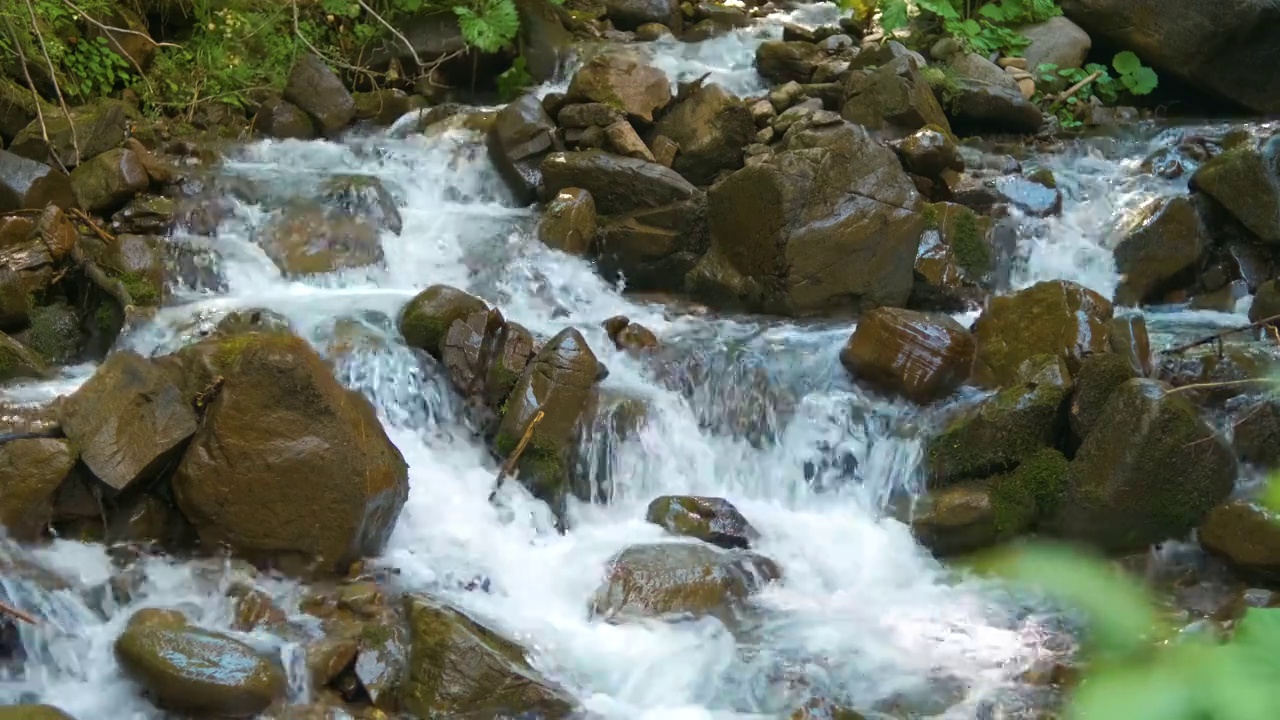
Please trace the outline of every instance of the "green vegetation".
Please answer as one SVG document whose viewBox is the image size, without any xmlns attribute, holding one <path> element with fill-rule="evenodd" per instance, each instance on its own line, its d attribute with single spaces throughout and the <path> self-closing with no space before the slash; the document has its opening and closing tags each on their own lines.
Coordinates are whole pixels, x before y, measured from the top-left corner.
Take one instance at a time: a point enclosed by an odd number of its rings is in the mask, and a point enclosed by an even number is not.
<svg viewBox="0 0 1280 720">
<path fill-rule="evenodd" d="M 958 40 L 966 50 L 983 54 L 998 52 L 1007 55 L 1015 54 L 1027 45 L 1028 41 L 1013 29 L 1018 25 L 1040 22 L 1062 13 L 1055 0 L 914 0 L 880 0 L 881 22 L 886 33 L 906 27 L 910 21 L 910 4 L 914 4 L 918 14 L 926 21 L 941 27 L 946 34 Z"/>
<path fill-rule="evenodd" d="M 1091 63 L 1082 68 L 1060 68 L 1052 64 L 1042 64 L 1036 68 L 1038 93 L 1038 99 L 1043 103 L 1049 101 L 1048 94 L 1073 88 L 1078 88 L 1064 99 L 1052 102 L 1049 107 L 1056 115 L 1064 128 L 1078 128 L 1082 123 L 1078 115 L 1080 108 L 1087 107 L 1089 99 L 1096 97 L 1108 104 L 1114 104 L 1119 98 L 1122 91 L 1127 91 L 1136 96 L 1149 95 L 1158 85 L 1158 77 L 1154 70 L 1142 64 L 1141 60 L 1132 51 L 1122 51 L 1114 57 L 1112 63 L 1116 75 L 1112 76 L 1110 70 L 1101 64 Z"/>
</svg>

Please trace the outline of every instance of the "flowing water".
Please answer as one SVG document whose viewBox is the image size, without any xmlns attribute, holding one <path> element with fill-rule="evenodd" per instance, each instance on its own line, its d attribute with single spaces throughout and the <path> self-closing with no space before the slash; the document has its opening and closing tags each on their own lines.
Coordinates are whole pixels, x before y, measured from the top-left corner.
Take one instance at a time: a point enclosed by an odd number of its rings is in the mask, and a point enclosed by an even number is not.
<svg viewBox="0 0 1280 720">
<path fill-rule="evenodd" d="M 399 571 L 393 581 L 404 589 L 437 591 L 521 642 L 538 668 L 567 687 L 589 709 L 609 718 L 779 718 L 812 695 L 866 708 L 896 704 L 924 717 L 1012 717 L 1035 696 L 1016 680 L 1032 664 L 1071 648 L 1057 616 L 935 563 L 885 508 L 919 490 L 920 435 L 930 418 L 851 384 L 837 359 L 851 324 L 794 324 L 747 317 L 708 317 L 624 296 L 582 260 L 546 249 L 529 235 L 537 211 L 514 206 L 488 160 L 481 138 L 459 128 L 430 136 L 393 132 L 330 142 L 262 142 L 235 150 L 218 172 L 266 190 L 255 204 L 241 200 L 213 240 L 176 234 L 172 241 L 213 250 L 226 288 L 215 292 L 179 288 L 177 301 L 119 343 L 142 353 L 165 353 L 189 341 L 233 308 L 269 308 L 289 318 L 296 330 L 334 361 L 340 380 L 370 397 L 410 466 L 410 497 L 380 564 Z M 584 449 L 611 502 L 570 507 L 571 532 L 558 535 L 547 508 L 508 482 L 497 504 L 488 502 L 496 465 L 466 428 L 442 371 L 397 342 L 393 318 L 409 297 L 434 282 L 467 288 L 544 337 L 574 324 L 611 371 L 602 388 L 608 397 L 640 397 L 651 410 L 635 437 L 592 436 Z M 60 540 L 40 549 L 7 548 L 71 579 L 72 588 L 50 593 L 15 576 L 3 580 L 5 595 L 47 622 L 22 629 L 29 656 L 22 676 L 0 683 L 0 699 L 51 702 L 82 718 L 160 718 L 119 673 L 110 646 L 131 612 L 142 606 L 179 606 L 207 627 L 230 628 L 233 610 L 223 591 L 238 573 L 235 564 L 138 557 L 130 569 L 142 582 L 122 607 L 103 589 L 120 564 L 107 547 Z M 632 543 L 665 540 L 660 529 L 642 520 L 649 499 L 667 493 L 715 495 L 731 499 L 762 533 L 759 550 L 785 568 L 785 581 L 759 595 L 753 625 L 732 633 L 717 621 L 612 625 L 588 619 L 586 607 L 610 556 Z M 1128 140 L 1082 141 L 1059 153 L 1032 159 L 1054 168 L 1067 199 L 1062 218 L 1024 221 L 1015 288 L 1046 278 L 1070 278 L 1109 294 L 1117 282 L 1108 244 L 1119 219 L 1151 197 L 1185 191 L 1185 180 L 1161 180 L 1137 168 L 1148 149 L 1170 144 L 1155 128 Z M 253 241 L 255 229 L 281 197 L 309 193 L 324 176 L 354 173 L 379 177 L 398 199 L 404 231 L 383 237 L 384 266 L 300 281 L 286 281 Z M 780 31 L 771 25 L 693 46 L 657 43 L 648 49 L 673 81 L 705 74 L 744 94 L 761 87 L 750 68 L 755 45 Z M 658 362 L 615 353 L 599 323 L 621 313 L 655 330 L 666 349 Z M 36 402 L 73 390 L 94 368 L 80 365 L 58 380 L 8 389 L 8 401 Z M 306 699 L 296 643 L 253 632 L 244 638 L 281 658 L 292 671 L 294 699 Z M 287 608 L 296 609 L 299 586 L 259 577 L 256 582 Z M 1240 322 L 1240 315 L 1176 312 L 1167 321 L 1208 325 Z M 463 592 L 456 579 L 488 577 L 489 592 Z"/>
</svg>

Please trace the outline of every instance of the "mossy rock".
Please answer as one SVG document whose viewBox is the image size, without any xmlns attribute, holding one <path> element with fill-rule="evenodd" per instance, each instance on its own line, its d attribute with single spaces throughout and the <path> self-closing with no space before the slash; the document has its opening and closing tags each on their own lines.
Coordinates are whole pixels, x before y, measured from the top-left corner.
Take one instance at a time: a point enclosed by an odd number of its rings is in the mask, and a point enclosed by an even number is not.
<svg viewBox="0 0 1280 720">
<path fill-rule="evenodd" d="M 41 378 L 47 376 L 48 371 L 43 360 L 34 352 L 15 339 L 0 332 L 0 382 L 23 378 Z"/>
<path fill-rule="evenodd" d="M 441 355 L 443 341 L 454 320 L 464 320 L 468 315 L 489 309 L 487 304 L 478 297 L 452 287 L 443 285 L 432 285 L 417 295 L 401 311 L 398 324 L 401 333 L 408 345 L 425 351 L 438 359 Z"/>
<path fill-rule="evenodd" d="M 669 496 L 656 497 L 649 505 L 646 514 L 647 521 L 660 526 L 673 534 L 694 538 L 727 549 L 739 548 L 746 549 L 759 534 L 733 504 L 723 498 L 692 496 Z"/>
<path fill-rule="evenodd" d="M 1015 294 L 992 298 L 986 310 L 973 326 L 978 348 L 974 373 L 979 381 L 998 386 L 1014 381 L 1021 365 L 1035 355 L 1050 354 L 1063 359 L 1070 373 L 1075 374 L 1086 355 L 1108 351 L 1109 324 L 1114 312 L 1111 303 L 1099 294 L 1074 282 L 1058 280 L 1040 282 Z"/>
<path fill-rule="evenodd" d="M 1072 433 L 1077 442 L 1083 441 L 1094 427 L 1113 391 L 1122 384 L 1138 376 L 1129 358 L 1123 355 L 1112 353 L 1105 353 L 1088 357 L 1083 362 L 1077 376 L 1069 412 L 1069 422 Z"/>
<path fill-rule="evenodd" d="M 199 716 L 254 717 L 284 695 L 286 683 L 283 672 L 251 647 L 228 636 L 198 628 L 169 626 L 162 624 L 142 624 L 129 626 L 115 642 L 115 654 L 124 672 L 146 690 L 152 701 L 162 708 Z"/>
<path fill-rule="evenodd" d="M 1064 362 L 1059 358 L 1044 355 L 1027 360 L 1020 372 L 1020 382 L 1005 389 L 948 425 L 941 434 L 930 442 L 928 452 L 931 486 L 942 487 L 964 479 L 981 478 L 1013 470 L 1027 457 L 1044 448 L 1057 446 L 1061 441 L 1064 426 L 1063 405 L 1073 386 Z"/>
<path fill-rule="evenodd" d="M 76 461 L 76 455 L 68 440 L 51 438 L 21 438 L 0 444 L 0 522 L 8 529 L 10 536 L 23 541 L 34 541 L 42 535 L 52 518 L 54 495 L 71 471 Z"/>
<path fill-rule="evenodd" d="M 1023 506 L 1002 508 L 998 513 L 990 480 L 970 480 L 929 493 L 923 501 L 923 508 L 911 521 L 912 533 L 921 544 L 939 557 L 960 555 L 989 547 L 1013 534 L 1029 527 L 1034 517 L 1034 509 Z"/>
<path fill-rule="evenodd" d="M 575 708 L 572 700 L 564 691 L 538 675 L 527 662 L 524 651 L 517 645 L 454 609 L 427 597 L 410 595 L 405 600 L 411 639 L 408 677 L 401 695 L 401 708 L 416 717 L 502 717 L 531 715 L 548 720 L 568 718 Z"/>
<path fill-rule="evenodd" d="M 82 342 L 79 317 L 74 309 L 67 305 L 59 303 L 35 308 L 31 311 L 29 328 L 19 335 L 20 339 L 47 362 L 53 364 L 64 364 L 73 360 L 79 353 Z"/>
<path fill-rule="evenodd" d="M 0 720 L 77 720 L 70 715 L 51 705 L 11 705 L 7 706 L 0 706 Z"/>
<path fill-rule="evenodd" d="M 1200 544 L 1208 551 L 1225 559 L 1238 570 L 1251 578 L 1270 583 L 1280 580 L 1280 518 L 1273 512 L 1248 500 L 1235 500 L 1219 506 L 1209 513 L 1198 532 Z"/>
</svg>

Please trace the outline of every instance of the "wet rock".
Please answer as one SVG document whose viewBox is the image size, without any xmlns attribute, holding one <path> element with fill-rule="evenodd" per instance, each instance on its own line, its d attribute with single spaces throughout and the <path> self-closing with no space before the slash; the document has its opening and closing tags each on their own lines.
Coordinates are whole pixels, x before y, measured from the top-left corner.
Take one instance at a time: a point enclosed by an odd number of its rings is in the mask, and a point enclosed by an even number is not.
<svg viewBox="0 0 1280 720">
<path fill-rule="evenodd" d="M 841 353 L 841 361 L 854 378 L 866 380 L 892 393 L 899 394 L 917 403 L 926 403 L 947 396 L 967 380 L 971 372 L 975 348 L 974 340 L 966 329 L 949 316 L 894 308 L 880 308 L 865 313 Z"/>
<path fill-rule="evenodd" d="M 652 122 L 654 112 L 665 108 L 671 101 L 670 81 L 662 71 L 641 62 L 637 57 L 621 52 L 609 52 L 597 55 L 585 63 L 575 74 L 568 89 L 566 99 L 570 102 L 596 102 L 608 105 L 626 114 L 629 119 Z"/>
<path fill-rule="evenodd" d="M 188 401 L 165 373 L 150 361 L 130 351 L 120 351 L 110 355 L 87 382 L 61 404 L 58 415 L 63 432 L 79 451 L 81 459 L 97 478 L 115 490 L 122 490 L 137 482 L 152 479 L 172 462 L 197 428 L 196 416 Z"/>
<path fill-rule="evenodd" d="M 0 445 L 0 521 L 8 530 L 10 537 L 27 542 L 38 539 L 52 519 L 54 494 L 75 464 L 76 456 L 67 440 L 48 438 L 27 438 L 11 440 Z"/>
<path fill-rule="evenodd" d="M 109 212 L 119 208 L 135 195 L 146 190 L 150 184 L 150 179 L 138 156 L 132 151 L 120 147 L 103 153 L 77 166 L 69 178 L 80 208 L 90 212 Z"/>
<path fill-rule="evenodd" d="M 755 126 L 750 112 L 742 101 L 719 85 L 711 83 L 702 86 L 690 96 L 679 101 L 656 125 L 653 134 L 666 136 L 677 143 L 680 151 L 673 160 L 672 168 L 695 185 L 708 185 L 722 170 L 733 170 L 742 166 L 742 149 L 755 136 Z"/>
<path fill-rule="evenodd" d="M 209 354 L 224 383 L 206 409 L 204 419 L 177 467 L 172 483 L 177 504 L 207 546 L 223 544 L 250 557 L 290 562 L 317 560 L 325 567 L 345 571 L 354 560 L 379 552 L 385 543 L 408 493 L 407 467 L 402 456 L 386 436 L 371 404 L 363 395 L 340 386 L 328 366 L 304 340 L 282 333 L 248 333 L 227 338 L 208 340 L 182 352 L 190 354 Z M 184 386 L 198 386 L 189 370 Z"/>
<path fill-rule="evenodd" d="M 1256 323 L 1280 315 L 1280 281 L 1273 279 L 1260 284 L 1256 292 L 1248 314 L 1250 321 Z"/>
<path fill-rule="evenodd" d="M 10 141 L 29 124 L 37 120 L 41 112 L 53 114 L 54 108 L 36 94 L 35 98 L 29 88 L 16 82 L 8 77 L 0 77 L 0 139 Z"/>
<path fill-rule="evenodd" d="M 605 128 L 605 136 L 609 146 L 613 151 L 622 156 L 644 160 L 650 162 L 655 162 L 653 155 L 630 123 L 623 121 L 619 121 Z"/>
<path fill-rule="evenodd" d="M 593 197 L 600 220 L 597 234 L 599 271 L 607 278 L 624 273 L 629 288 L 639 290 L 682 290 L 684 276 L 702 254 L 707 242 L 705 213 L 706 195 L 674 171 L 657 164 L 596 151 L 572 153 L 552 153 L 542 165 L 545 191 L 552 196 L 569 186 L 584 189 Z"/>
<path fill-rule="evenodd" d="M 562 21 L 556 6 L 548 0 L 521 0 L 515 3 L 520 22 L 521 56 L 525 58 L 525 65 L 532 78 L 538 82 L 552 81 L 571 57 L 575 38 Z"/>
<path fill-rule="evenodd" d="M 107 528 L 107 541 L 115 543 L 153 543 L 166 550 L 188 550 L 194 543 L 194 534 L 182 516 L 169 502 L 150 494 L 134 496 L 114 507 Z"/>
<path fill-rule="evenodd" d="M 565 128 L 586 128 L 594 126 L 605 127 L 626 119 L 623 112 L 609 104 L 602 102 L 570 103 L 559 109 L 556 118 L 558 123 Z"/>
<path fill-rule="evenodd" d="M 253 118 L 253 126 L 266 136 L 281 139 L 311 140 L 317 136 L 317 129 L 311 118 L 299 107 L 282 99 L 276 99 L 264 103 Z"/>
<path fill-rule="evenodd" d="M 712 246 L 687 279 L 693 292 L 710 303 L 792 315 L 806 315 L 838 309 L 846 312 L 884 306 L 903 306 L 912 292 L 914 263 L 925 222 L 919 211 L 920 198 L 892 150 L 874 141 L 863 128 L 847 124 L 792 133 L 780 151 L 766 156 L 711 187 L 708 199 L 708 220 Z"/>
<path fill-rule="evenodd" d="M 51 705 L 35 705 L 21 704 L 0 707 L 0 720 L 77 720 L 70 715 Z"/>
<path fill-rule="evenodd" d="M 134 234 L 167 236 L 172 228 L 176 205 L 172 198 L 155 195 L 140 195 L 133 198 L 121 209 L 112 216 L 111 229 L 117 234 Z"/>
<path fill-rule="evenodd" d="M 444 285 L 432 285 L 415 296 L 400 313 L 398 327 L 407 345 L 427 352 L 438 359 L 440 355 L 443 341 L 454 320 L 463 320 L 473 313 L 487 310 L 487 304 L 479 298 L 463 291 Z"/>
<path fill-rule="evenodd" d="M 784 83 L 792 81 L 800 83 L 809 83 L 819 63 L 826 58 L 826 53 L 813 43 L 801 41 L 769 40 L 761 44 L 756 51 L 755 65 L 760 75 L 771 83 Z"/>
<path fill-rule="evenodd" d="M 1128 358 L 1115 353 L 1104 353 L 1090 356 L 1084 359 L 1077 374 L 1069 412 L 1069 423 L 1073 435 L 1078 442 L 1087 437 L 1095 427 L 1114 390 L 1138 375 Z"/>
<path fill-rule="evenodd" d="M 333 272 L 338 270 L 379 264 L 383 257 L 378 226 L 367 218 L 329 209 L 315 203 L 293 202 L 275 214 L 261 231 L 258 240 L 267 256 L 289 277 Z"/>
<path fill-rule="evenodd" d="M 638 30 L 641 26 L 651 23 L 661 24 L 677 34 L 681 31 L 683 17 L 677 0 L 606 0 L 605 7 L 607 17 L 619 30 Z"/>
<path fill-rule="evenodd" d="M 1280 466 L 1280 403 L 1269 400 L 1264 400 L 1242 407 L 1234 416 L 1231 423 L 1233 444 L 1241 461 L 1259 465 L 1265 468 Z"/>
<path fill-rule="evenodd" d="M 631 546 L 610 561 L 604 583 L 597 591 L 592 603 L 592 613 L 611 619 L 633 619 L 670 616 L 712 616 L 727 624 L 733 624 L 735 608 L 767 583 L 781 577 L 780 571 L 771 560 L 749 552 L 720 550 L 708 545 L 663 543 Z"/>
<path fill-rule="evenodd" d="M 1221 351 L 1212 344 L 1176 354 L 1160 355 L 1161 363 L 1154 376 L 1176 388 L 1196 385 L 1207 386 L 1179 391 L 1192 402 L 1198 404 L 1223 403 L 1260 386 L 1252 382 L 1268 377 L 1272 374 L 1275 357 L 1269 348 L 1228 345 Z"/>
<path fill-rule="evenodd" d="M 497 309 L 475 312 L 452 323 L 442 345 L 441 360 L 453 384 L 466 397 L 493 410 L 501 407 L 534 354 L 534 341 L 530 332 L 520 324 L 506 321 Z"/>
<path fill-rule="evenodd" d="M 1203 164 L 1191 178 L 1191 189 L 1201 191 L 1213 198 L 1252 233 L 1266 243 L 1280 243 L 1280 133 L 1265 139 L 1251 139 L 1223 153 Z"/>
<path fill-rule="evenodd" d="M 225 635 L 201 629 L 167 624 L 131 623 L 115 642 L 115 654 L 124 672 L 133 680 L 143 687 L 154 703 L 163 708 L 184 713 L 225 717 L 254 717 L 284 695 L 286 682 L 282 672 L 248 645 Z"/>
<path fill-rule="evenodd" d="M 404 226 L 395 200 L 379 178 L 362 175 L 336 175 L 321 184 L 319 199 L 327 208 L 335 210 L 346 216 L 359 217 L 398 235 Z"/>
<path fill-rule="evenodd" d="M 1075 373 L 1086 354 L 1106 351 L 1108 347 L 1108 323 L 1112 318 L 1112 304 L 1097 293 L 1070 281 L 1043 281 L 1012 295 L 992 298 L 987 309 L 977 320 L 973 329 L 978 345 L 974 375 L 981 381 L 1001 385 L 1014 377 L 1019 366 L 1030 357 L 1047 353 L 1065 359 L 1069 372 Z"/>
<path fill-rule="evenodd" d="M 1144 317 L 1141 313 L 1128 313 L 1115 316 L 1108 324 L 1108 345 L 1111 351 L 1126 358 L 1134 370 L 1136 376 L 1149 376 L 1153 369 L 1153 362 L 1150 341 Z"/>
<path fill-rule="evenodd" d="M 541 179 L 539 167 L 547 153 L 561 149 L 554 123 L 545 111 L 536 94 L 528 93 L 509 103 L 500 111 L 487 137 L 489 153 L 500 173 L 520 203 L 525 204 L 532 202 Z"/>
<path fill-rule="evenodd" d="M 356 105 L 354 99 L 334 72 L 316 55 L 309 53 L 299 57 L 291 71 L 284 90 L 284 99 L 300 108 L 314 118 L 321 133 L 328 137 L 334 136 L 346 127 L 356 116 Z"/>
<path fill-rule="evenodd" d="M 641 24 L 636 30 L 636 40 L 643 42 L 651 42 L 674 37 L 671 29 L 660 23 L 650 23 Z"/>
<path fill-rule="evenodd" d="M 690 537 L 727 549 L 745 549 L 760 535 L 730 502 L 721 498 L 692 496 L 659 496 L 649 504 L 646 515 L 647 521 L 662 527 L 672 534 Z"/>
<path fill-rule="evenodd" d="M 381 127 L 389 127 L 402 117 L 422 106 L 424 102 L 420 96 L 411 96 L 397 88 L 386 88 L 372 91 L 352 93 L 356 106 L 356 119 L 370 121 L 375 125 Z"/>
<path fill-rule="evenodd" d="M 45 116 L 43 128 L 37 119 L 16 135 L 8 150 L 17 155 L 42 163 L 49 162 L 70 168 L 121 144 L 127 136 L 127 108 L 121 101 L 103 99 L 90 104 L 77 107 L 69 115 L 58 110 Z"/>
<path fill-rule="evenodd" d="M 951 132 L 950 124 L 932 88 L 921 73 L 921 65 L 913 56 L 902 56 L 872 71 L 864 70 L 851 73 L 845 83 L 845 101 L 840 113 L 845 119 L 872 129 L 902 136 L 933 125 L 947 133 Z"/>
<path fill-rule="evenodd" d="M 578 188 L 565 188 L 557 193 L 549 203 L 538 228 L 538 238 L 547 246 L 573 255 L 585 255 L 590 251 L 597 228 L 597 217 L 594 199 L 588 191 Z"/>
<path fill-rule="evenodd" d="M 995 269 L 994 224 L 990 218 L 978 215 L 964 206 L 951 203 L 937 203 L 925 207 L 923 211 L 926 227 L 922 237 L 914 268 L 914 284 L 909 305 L 914 308 L 925 308 L 951 312 L 958 311 L 980 298 L 988 276 Z"/>
<path fill-rule="evenodd" d="M 936 179 L 946 170 L 960 172 L 964 171 L 964 163 L 953 137 L 938 127 L 925 127 L 902 140 L 895 148 L 898 152 L 906 169 L 913 174 Z"/>
<path fill-rule="evenodd" d="M 1044 120 L 1041 110 L 1023 95 L 1015 80 L 993 63 L 975 53 L 957 55 L 951 58 L 946 71 L 950 95 L 946 108 L 950 117 L 956 122 L 987 129 L 1026 133 L 1038 132 Z"/>
<path fill-rule="evenodd" d="M 1169 393 L 1161 382 L 1134 378 L 1115 390 L 1098 418 L 1096 431 L 1087 436 L 1067 471 L 1066 488 L 1060 507 L 1049 520 L 1051 530 L 1062 537 L 1092 544 L 1109 551 L 1136 550 L 1153 543 L 1185 537 L 1210 510 L 1229 496 L 1236 476 L 1236 463 L 1232 452 L 1183 395 Z"/>
<path fill-rule="evenodd" d="M 1062 208 L 1062 193 L 1054 187 L 1048 187 L 1034 180 L 1018 175 L 1007 175 L 995 178 L 986 178 L 966 176 L 956 183 L 952 191 L 954 201 L 982 214 L 991 213 L 1001 205 L 1016 207 L 1025 214 L 1037 217 L 1044 217 L 1059 214 Z"/>
<path fill-rule="evenodd" d="M 1280 579 L 1280 519 L 1272 512 L 1254 503 L 1244 500 L 1235 500 L 1216 507 L 1206 516 L 1198 531 L 1199 543 L 1208 551 L 1224 558 L 1238 570 L 1252 578 L 1273 582 Z"/>
<path fill-rule="evenodd" d="M 538 411 L 543 413 L 519 462 L 519 479 L 533 495 L 547 502 L 558 516 L 562 514 L 569 487 L 568 463 L 571 459 L 576 437 L 584 415 L 593 402 L 600 366 L 588 343 L 576 329 L 566 328 L 546 343 L 524 370 L 511 393 L 502 416 L 495 441 L 495 450 L 502 458 L 510 457 Z"/>
<path fill-rule="evenodd" d="M 1158 201 L 1146 205 L 1122 232 L 1123 236 L 1114 252 L 1117 270 L 1125 277 L 1116 292 L 1116 304 L 1132 306 L 1144 302 L 1159 302 L 1163 293 L 1189 283 L 1203 256 L 1212 243 L 1212 239 L 1193 203 L 1184 196 Z"/>
<path fill-rule="evenodd" d="M 938 436 L 929 442 L 927 451 L 931 486 L 944 487 L 966 478 L 982 478 L 1015 469 L 1025 459 L 1043 448 L 1058 446 L 1066 422 L 1062 411 L 1074 385 L 1061 358 L 1044 355 L 1028 359 L 1018 371 L 1016 383 L 950 422 Z"/>
<path fill-rule="evenodd" d="M 659 343 L 655 334 L 643 325 L 631 322 L 629 318 L 622 316 L 616 316 L 606 320 L 603 325 L 610 338 L 619 350 L 631 350 L 636 351 L 649 350 L 657 347 Z"/>
<path fill-rule="evenodd" d="M 1158 4 L 1125 0 L 1065 0 L 1062 4 L 1065 15 L 1084 29 L 1110 46 L 1131 49 L 1160 73 L 1168 73 L 1259 113 L 1280 113 L 1280 67 L 1266 61 L 1275 56 L 1280 29 L 1280 21 L 1267 3 L 1247 0 L 1205 4 L 1191 0 L 1172 0 Z"/>
<path fill-rule="evenodd" d="M 553 720 L 570 717 L 574 703 L 565 692 L 540 676 L 528 663 L 521 648 L 459 612 L 423 596 L 406 596 L 406 602 L 411 638 L 408 678 L 404 685 L 400 700 L 401 709 L 418 717 L 488 717 L 532 715 Z"/>
<path fill-rule="evenodd" d="M 1026 61 L 1027 69 L 1034 72 L 1041 64 L 1053 64 L 1060 68 L 1078 68 L 1082 67 L 1092 46 L 1092 40 L 1086 32 L 1066 17 L 1059 16 L 1040 23 L 1020 27 L 1017 32 L 1029 41 L 1029 45 L 1023 49 L 1022 54 Z"/>
<path fill-rule="evenodd" d="M 814 699 L 807 703 L 787 716 L 788 720 L 866 720 L 863 715 L 847 708 L 836 705 L 828 700 Z"/>
<path fill-rule="evenodd" d="M 66 208 L 76 207 L 76 199 L 69 177 L 47 165 L 0 149 L 0 212 L 21 209 L 41 209 L 51 204 Z"/>
</svg>

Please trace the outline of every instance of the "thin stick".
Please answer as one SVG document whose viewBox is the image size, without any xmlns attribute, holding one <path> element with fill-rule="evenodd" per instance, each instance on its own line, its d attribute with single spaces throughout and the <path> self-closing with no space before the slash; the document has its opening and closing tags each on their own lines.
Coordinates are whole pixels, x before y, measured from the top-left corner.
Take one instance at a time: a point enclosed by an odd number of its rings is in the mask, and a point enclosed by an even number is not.
<svg viewBox="0 0 1280 720">
<path fill-rule="evenodd" d="M 1229 335 L 1254 329 L 1276 322 L 1280 322 L 1280 315 L 1275 315 L 1241 326 L 1230 328 L 1189 343 L 1166 350 L 1160 353 L 1166 355 L 1180 353 L 1193 348 L 1219 340 Z"/>
<path fill-rule="evenodd" d="M 122 46 L 113 33 L 118 32 L 132 34 L 147 38 L 145 34 L 125 29 L 108 26 L 92 17 L 69 0 L 63 0 L 64 4 L 104 32 L 107 38 L 115 47 L 123 58 L 129 61 L 147 86 L 148 90 L 151 90 L 151 84 L 140 65 Z M 156 41 L 151 41 L 154 45 Z"/>
<path fill-rule="evenodd" d="M 489 498 L 491 502 L 501 487 L 506 478 L 514 473 L 519 460 L 530 440 L 536 425 L 544 418 L 544 411 L 539 410 L 531 420 L 525 430 L 521 439 L 513 451 L 501 467 L 495 480 L 495 486 Z"/>
<path fill-rule="evenodd" d="M 1096 71 L 1088 76 L 1065 91 L 1051 106 L 1050 110 L 1055 110 L 1082 89 L 1096 80 L 1101 75 L 1101 71 Z"/>
<path fill-rule="evenodd" d="M 40 622 L 33 616 L 6 603 L 0 602 L 0 613 L 6 614 L 30 624 L 35 625 Z"/>
<path fill-rule="evenodd" d="M 423 64 L 412 44 L 403 34 L 390 24 L 379 14 L 363 0 L 356 0 L 360 5 L 381 24 L 385 27 L 401 41 L 410 52 L 418 68 L 423 68 Z"/>
<path fill-rule="evenodd" d="M 63 0 L 64 4 L 101 29 L 132 35 L 142 38 L 156 47 L 183 47 L 177 43 L 160 42 L 155 40 L 145 33 L 125 28 L 121 28 L 113 26 L 108 26 L 95 19 L 78 6 L 69 0 Z"/>
<path fill-rule="evenodd" d="M 1196 383 L 1175 387 L 1169 390 L 1168 394 L 1201 389 L 1211 389 L 1222 388 L 1261 383 L 1270 383 L 1275 382 L 1269 378 L 1251 378 L 1249 379 Z"/>
<path fill-rule="evenodd" d="M 134 304 L 133 298 L 122 282 L 109 276 L 92 260 L 87 257 L 80 245 L 77 243 L 72 246 L 70 254 L 73 261 L 81 268 L 82 272 L 102 290 L 115 299 L 120 305 L 122 310 L 127 314 Z"/>
<path fill-rule="evenodd" d="M 62 110 L 66 114 L 75 153 L 75 164 L 80 164 L 81 154 L 75 124 L 61 89 L 57 81 L 57 70 L 49 56 L 46 44 L 42 33 L 39 29 L 36 12 L 31 0 L 26 0 L 32 27 L 50 72 L 50 78 L 52 82 Z M 65 163 L 58 157 L 59 163 L 65 167 Z"/>
<path fill-rule="evenodd" d="M 105 242 L 112 244 L 116 243 L 117 239 L 102 228 L 87 215 L 84 211 L 77 208 L 73 208 L 69 210 L 73 215 L 85 223 Z"/>
<path fill-rule="evenodd" d="M 6 16 L 5 22 L 18 54 L 21 67 L 34 103 L 41 132 L 46 147 L 52 147 L 43 110 L 43 100 L 36 89 L 35 84 L 30 74 L 27 58 L 17 34 Z M 66 172 L 66 167 L 59 158 L 58 162 Z"/>
</svg>

